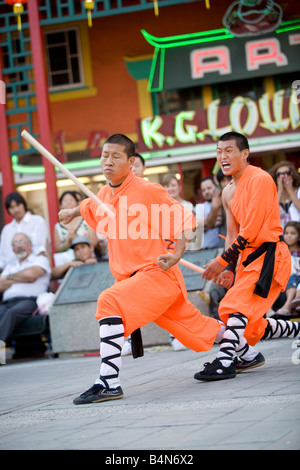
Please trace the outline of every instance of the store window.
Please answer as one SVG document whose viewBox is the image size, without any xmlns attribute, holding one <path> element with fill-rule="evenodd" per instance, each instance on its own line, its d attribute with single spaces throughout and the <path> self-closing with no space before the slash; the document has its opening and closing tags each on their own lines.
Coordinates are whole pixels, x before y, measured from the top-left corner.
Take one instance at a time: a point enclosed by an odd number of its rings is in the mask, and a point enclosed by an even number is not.
<svg viewBox="0 0 300 470">
<path fill-rule="evenodd" d="M 203 91 L 203 87 L 199 86 L 189 88 L 169 91 L 165 90 L 155 94 L 155 101 L 154 106 L 156 106 L 155 113 L 158 114 L 165 114 L 176 113 L 185 110 L 196 110 L 204 108 Z M 222 83 L 216 84 L 211 86 L 213 100 L 220 99 L 220 106 L 229 106 L 234 98 L 237 96 L 247 97 L 257 101 L 265 91 L 265 86 L 263 78 L 258 78 L 254 79 L 244 80 L 238 82 Z"/>
<path fill-rule="evenodd" d="M 220 106 L 230 106 L 234 98 L 238 96 L 242 96 L 257 101 L 265 92 L 265 87 L 264 83 L 263 78 L 257 78 L 255 79 L 243 80 L 235 82 L 225 83 L 220 83 L 212 86 L 213 90 L 213 99 L 220 99 Z"/>
<path fill-rule="evenodd" d="M 77 28 L 57 31 L 50 31 L 45 33 L 45 42 L 47 58 L 49 88 L 51 91 L 69 89 L 83 85 L 83 71 L 81 54 L 79 36 Z"/>
<path fill-rule="evenodd" d="M 285 97 L 289 97 L 291 93 L 292 87 L 293 82 L 299 80 L 300 78 L 300 73 L 298 72 L 293 72 L 295 73 L 291 73 L 278 75 L 274 77 L 275 89 L 277 91 L 281 90 L 285 90 L 284 95 Z"/>
<path fill-rule="evenodd" d="M 156 110 L 157 114 L 169 114 L 179 112 L 185 110 L 195 110 L 203 108 L 202 87 L 193 87 L 191 88 L 182 89 L 176 90 L 164 90 L 156 94 Z"/>
</svg>

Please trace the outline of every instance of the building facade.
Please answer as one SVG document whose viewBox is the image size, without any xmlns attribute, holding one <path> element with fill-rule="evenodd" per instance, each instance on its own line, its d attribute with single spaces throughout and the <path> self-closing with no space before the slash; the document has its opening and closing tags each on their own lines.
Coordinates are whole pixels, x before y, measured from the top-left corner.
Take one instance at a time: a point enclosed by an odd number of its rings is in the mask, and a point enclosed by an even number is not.
<svg viewBox="0 0 300 470">
<path fill-rule="evenodd" d="M 172 172 L 180 174 L 185 199 L 198 202 L 200 179 L 216 170 L 215 159 L 216 140 L 223 132 L 234 130 L 244 133 L 250 141 L 253 163 L 267 169 L 279 160 L 290 160 L 300 167 L 300 9 L 298 0 L 259 1 L 203 0 L 193 2 L 174 0 L 131 0 L 83 2 L 79 0 L 28 0 L 21 15 L 21 30 L 11 4 L 0 0 L 1 75 L 2 93 L 0 139 L 6 144 L 1 147 L 2 196 L 14 186 L 24 195 L 33 211 L 46 217 L 51 232 L 56 216 L 58 197 L 63 191 L 75 187 L 60 173 L 53 173 L 42 157 L 21 138 L 21 130 L 26 129 L 55 155 L 95 193 L 105 181 L 100 171 L 99 160 L 102 142 L 110 134 L 120 132 L 132 137 L 138 151 L 147 159 L 146 177 L 159 183 L 162 173 Z M 10 164 L 14 181 L 9 182 Z M 91 10 L 91 23 L 87 18 Z"/>
</svg>

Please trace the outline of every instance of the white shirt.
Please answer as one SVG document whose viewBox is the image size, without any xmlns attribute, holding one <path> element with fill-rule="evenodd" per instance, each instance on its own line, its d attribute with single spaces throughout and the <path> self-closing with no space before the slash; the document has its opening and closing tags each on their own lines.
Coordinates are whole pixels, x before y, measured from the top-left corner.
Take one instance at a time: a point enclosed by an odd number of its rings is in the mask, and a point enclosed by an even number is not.
<svg viewBox="0 0 300 470">
<path fill-rule="evenodd" d="M 288 212 L 286 212 L 282 206 L 281 204 L 280 206 L 280 210 L 281 224 L 283 229 L 284 229 L 286 224 L 290 221 L 300 222 L 300 212 L 292 202 L 288 208 Z M 300 186 L 297 191 L 297 198 L 300 199 Z"/>
<path fill-rule="evenodd" d="M 13 285 L 3 292 L 3 301 L 10 299 L 10 298 L 22 296 L 27 297 L 37 297 L 38 295 L 47 291 L 49 285 L 50 277 L 51 270 L 48 258 L 42 255 L 38 256 L 31 254 L 21 263 L 15 256 L 15 262 L 7 264 L 2 273 L 2 276 L 7 276 L 13 274 L 30 267 L 37 266 L 42 268 L 45 272 L 42 276 L 39 277 L 36 281 L 28 283 L 14 283 Z"/>
<path fill-rule="evenodd" d="M 32 215 L 31 213 L 27 212 L 21 221 L 17 222 L 15 219 L 3 227 L 1 234 L 0 245 L 0 268 L 2 269 L 9 263 L 14 262 L 16 258 L 12 248 L 12 240 L 15 234 L 20 233 L 24 233 L 31 239 L 32 245 L 32 250 L 33 254 L 37 255 L 42 252 L 46 252 L 46 249 L 48 237 L 48 232 L 45 220 L 40 215 Z"/>
<path fill-rule="evenodd" d="M 215 227 L 204 232 L 203 243 L 201 248 L 203 249 L 207 249 L 218 248 L 220 243 L 219 232 L 219 227 Z M 212 203 L 210 201 L 206 201 L 203 203 L 196 204 L 195 211 L 195 215 L 197 221 L 200 218 L 206 217 L 210 214 L 211 210 Z"/>
</svg>

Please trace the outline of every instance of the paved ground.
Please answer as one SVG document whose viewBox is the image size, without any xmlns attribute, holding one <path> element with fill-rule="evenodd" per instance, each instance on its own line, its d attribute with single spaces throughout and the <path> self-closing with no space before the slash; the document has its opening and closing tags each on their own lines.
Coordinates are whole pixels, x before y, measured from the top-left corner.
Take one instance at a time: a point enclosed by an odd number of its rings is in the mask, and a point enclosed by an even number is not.
<svg viewBox="0 0 300 470">
<path fill-rule="evenodd" d="M 188 450 L 243 449 L 294 450 L 300 448 L 300 349 L 293 340 L 282 339 L 259 343 L 259 350 L 266 356 L 266 364 L 261 368 L 239 375 L 234 379 L 210 383 L 199 382 L 193 379 L 194 373 L 201 369 L 203 363 L 213 359 L 217 350 L 216 346 L 208 353 L 198 354 L 192 351 L 174 352 L 168 347 L 146 349 L 144 358 L 134 359 L 130 356 L 124 357 L 121 377 L 125 398 L 117 401 L 91 405 L 77 406 L 72 405 L 72 399 L 91 385 L 99 370 L 99 357 L 86 357 L 66 356 L 60 358 L 8 363 L 0 368 L 0 450 L 29 449 L 53 450 L 58 449 L 104 449 L 106 458 L 114 458 L 126 451 L 150 450 L 181 451 L 180 455 L 188 455 Z"/>
</svg>

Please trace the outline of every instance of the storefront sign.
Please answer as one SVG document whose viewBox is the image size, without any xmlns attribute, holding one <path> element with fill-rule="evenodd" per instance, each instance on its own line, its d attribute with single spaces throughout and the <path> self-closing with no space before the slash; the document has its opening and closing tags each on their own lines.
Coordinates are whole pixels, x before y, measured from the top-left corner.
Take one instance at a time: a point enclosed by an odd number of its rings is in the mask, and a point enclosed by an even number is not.
<svg viewBox="0 0 300 470">
<path fill-rule="evenodd" d="M 164 115 L 140 120 L 138 124 L 139 140 L 138 148 L 140 152 L 151 152 L 187 146 L 211 143 L 224 133 L 230 131 L 240 132 L 248 137 L 262 138 L 274 135 L 296 134 L 300 132 L 300 99 L 295 99 L 296 89 L 292 88 L 290 98 L 284 98 L 285 90 L 277 91 L 272 98 L 266 93 L 257 102 L 249 98 L 238 96 L 234 98 L 230 106 L 220 106 L 220 99 L 212 101 L 207 110 L 191 111 L 183 111 L 176 114 Z"/>
<path fill-rule="evenodd" d="M 145 31 L 142 31 L 146 40 L 155 47 L 149 79 L 149 91 L 154 92 L 192 87 L 251 78 L 300 71 L 299 63 L 300 49 L 300 19 L 281 23 L 280 28 L 268 34 L 242 37 L 237 38 L 226 29 L 215 30 L 198 33 L 192 35 L 176 36 L 169 38 L 155 38 Z"/>
</svg>

